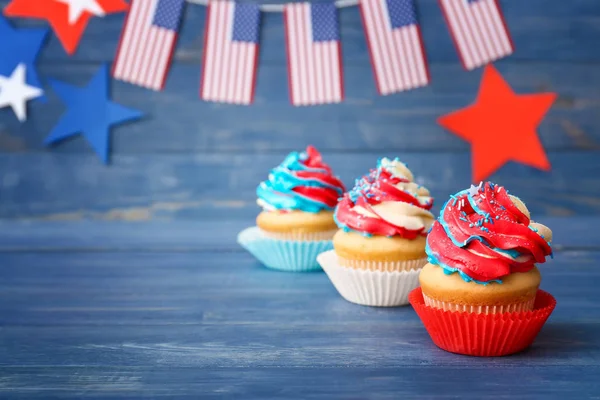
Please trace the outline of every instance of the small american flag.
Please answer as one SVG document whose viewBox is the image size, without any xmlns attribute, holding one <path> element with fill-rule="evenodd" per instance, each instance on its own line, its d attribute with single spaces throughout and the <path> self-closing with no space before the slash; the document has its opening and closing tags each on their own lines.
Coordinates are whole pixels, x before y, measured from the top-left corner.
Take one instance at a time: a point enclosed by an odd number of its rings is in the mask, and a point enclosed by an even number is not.
<svg viewBox="0 0 600 400">
<path fill-rule="evenodd" d="M 514 47 L 502 13 L 496 0 L 439 0 L 463 65 L 468 71 L 513 53 Z"/>
<path fill-rule="evenodd" d="M 200 92 L 201 99 L 211 101 L 238 104 L 252 104 L 254 97 L 259 46 L 260 11 L 257 4 L 245 3 L 238 3 L 231 1 L 216 0 L 209 3 L 206 20 L 204 53 L 203 58 L 203 69 Z"/>
<path fill-rule="evenodd" d="M 341 59 L 341 49 L 338 25 L 337 11 L 334 3 L 293 3 L 285 5 L 284 12 L 288 66 L 288 79 L 291 103 L 296 106 L 332 103 L 340 103 L 343 99 L 343 77 Z"/>
<path fill-rule="evenodd" d="M 186 0 L 132 0 L 131 5 L 122 33 L 113 70 L 113 77 L 120 80 L 155 90 L 161 90 L 164 86 L 167 74 L 177 39 L 177 33 L 184 6 Z"/>
<path fill-rule="evenodd" d="M 429 74 L 413 0 L 360 0 L 360 9 L 364 28 L 366 33 L 370 56 L 377 87 L 380 94 L 385 95 L 427 85 L 429 81 Z"/>
</svg>

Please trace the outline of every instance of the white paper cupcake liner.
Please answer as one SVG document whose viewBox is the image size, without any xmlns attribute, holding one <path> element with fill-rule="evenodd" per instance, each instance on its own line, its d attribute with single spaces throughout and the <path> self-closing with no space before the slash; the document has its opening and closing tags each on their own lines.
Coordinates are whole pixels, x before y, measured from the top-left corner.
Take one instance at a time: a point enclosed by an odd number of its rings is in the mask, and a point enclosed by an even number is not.
<svg viewBox="0 0 600 400">
<path fill-rule="evenodd" d="M 356 269 L 339 265 L 338 257 L 333 250 L 320 254 L 317 258 L 318 262 L 325 271 L 333 284 L 343 298 L 353 303 L 369 306 L 389 307 L 407 305 L 409 293 L 419 286 L 419 278 L 420 269 L 400 271 L 387 271 L 360 269 Z"/>
<path fill-rule="evenodd" d="M 446 311 L 465 312 L 480 314 L 492 314 L 512 312 L 524 312 L 533 310 L 535 301 L 535 298 L 531 299 L 530 301 L 501 306 L 493 306 L 471 305 L 458 304 L 446 302 L 431 298 L 423 294 L 425 305 Z"/>
<path fill-rule="evenodd" d="M 317 256 L 321 253 L 332 249 L 332 240 L 320 241 L 302 241 L 280 240 L 266 237 L 258 227 L 251 227 L 244 230 L 238 234 L 238 243 L 247 250 L 268 268 L 284 271 L 293 272 L 300 272 L 317 271 L 321 269 L 317 261 Z"/>
<path fill-rule="evenodd" d="M 339 266 L 349 267 L 357 269 L 384 271 L 402 271 L 419 270 L 427 264 L 427 258 L 423 258 L 414 260 L 390 261 L 378 261 L 352 260 L 343 258 L 338 256 L 337 258 Z"/>
</svg>

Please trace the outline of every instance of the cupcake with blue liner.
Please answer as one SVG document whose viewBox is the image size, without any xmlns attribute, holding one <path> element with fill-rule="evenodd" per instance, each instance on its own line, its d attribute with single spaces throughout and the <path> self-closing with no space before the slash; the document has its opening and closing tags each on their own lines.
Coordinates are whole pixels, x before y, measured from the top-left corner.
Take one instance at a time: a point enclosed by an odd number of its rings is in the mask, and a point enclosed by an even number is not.
<svg viewBox="0 0 600 400">
<path fill-rule="evenodd" d="M 347 300 L 357 304 L 373 306 L 396 306 L 408 304 L 407 296 L 410 291 L 418 286 L 418 277 L 420 269 L 427 261 L 425 251 L 425 238 L 428 230 L 433 223 L 434 217 L 429 210 L 433 205 L 433 199 L 426 188 L 415 183 L 413 175 L 406 165 L 397 159 L 382 158 L 378 163 L 377 168 L 366 176 L 356 181 L 355 187 L 345 195 L 336 208 L 335 217 L 339 230 L 333 238 L 334 250 L 319 255 L 319 262 L 340 294 Z"/>
<path fill-rule="evenodd" d="M 429 262 L 420 273 L 420 288 L 411 293 L 410 300 L 435 344 L 448 351 L 469 355 L 486 356 L 497 356 L 515 353 L 530 346 L 557 303 L 551 295 L 539 289 L 541 276 L 536 264 L 544 263 L 547 257 L 552 255 L 552 231 L 546 226 L 531 220 L 529 210 L 519 198 L 511 195 L 501 186 L 488 182 L 454 194 L 443 207 L 427 238 L 426 250 Z"/>
<path fill-rule="evenodd" d="M 237 241 L 267 267 L 280 270 L 301 272 L 321 269 L 316 260 L 317 255 L 332 248 L 332 239 L 337 230 L 333 215 L 334 209 L 346 189 L 338 177 L 334 176 L 330 167 L 323 161 L 320 153 L 313 146 L 308 146 L 305 152 L 291 152 L 281 164 L 272 170 L 266 181 L 260 183 L 257 189 L 257 203 L 263 210 L 256 219 L 257 226 L 241 231 Z"/>
</svg>

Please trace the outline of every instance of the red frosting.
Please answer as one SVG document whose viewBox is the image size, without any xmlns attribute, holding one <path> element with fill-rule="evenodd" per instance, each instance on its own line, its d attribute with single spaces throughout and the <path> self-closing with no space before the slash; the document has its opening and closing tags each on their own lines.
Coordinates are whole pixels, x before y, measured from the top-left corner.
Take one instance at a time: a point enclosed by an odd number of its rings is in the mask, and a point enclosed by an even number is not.
<svg viewBox="0 0 600 400">
<path fill-rule="evenodd" d="M 536 262 L 541 263 L 545 262 L 545 257 L 552 254 L 551 247 L 542 237 L 529 227 L 530 219 L 516 207 L 503 187 L 488 182 L 480 188 L 460 192 L 447 202 L 427 238 L 430 261 L 462 272 L 477 281 L 486 282 L 495 280 L 514 272 L 525 272 L 531 270 Z M 509 251 L 511 254 L 495 251 L 494 249 Z"/>
<path fill-rule="evenodd" d="M 308 182 L 313 181 L 317 181 L 320 186 L 297 186 L 292 189 L 294 192 L 318 202 L 326 204 L 328 207 L 333 208 L 336 206 L 341 195 L 345 191 L 345 187 L 340 179 L 333 175 L 332 170 L 329 165 L 323 162 L 320 152 L 314 146 L 308 146 L 306 152 L 307 158 L 299 162 L 311 170 L 302 170 L 294 171 L 296 176 Z"/>
<path fill-rule="evenodd" d="M 373 206 L 387 201 L 405 202 L 427 210 L 433 206 L 432 202 L 425 205 L 420 203 L 415 196 L 394 186 L 401 182 L 409 182 L 411 181 L 393 176 L 386 169 L 379 168 L 359 180 L 353 190 L 345 194 L 336 209 L 336 222 L 343 228 L 353 230 L 370 235 L 393 236 L 399 236 L 409 239 L 413 239 L 420 235 L 425 235 L 424 228 L 417 230 L 412 230 L 391 223 L 381 218 L 373 218 L 362 215 L 353 210 L 354 206 L 359 206 L 374 214 L 378 215 Z"/>
</svg>

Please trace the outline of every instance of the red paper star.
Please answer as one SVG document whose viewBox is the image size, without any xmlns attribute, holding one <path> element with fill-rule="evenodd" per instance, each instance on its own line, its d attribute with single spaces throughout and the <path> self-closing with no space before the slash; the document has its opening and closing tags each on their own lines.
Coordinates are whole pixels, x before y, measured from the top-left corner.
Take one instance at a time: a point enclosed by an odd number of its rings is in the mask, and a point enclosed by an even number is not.
<svg viewBox="0 0 600 400">
<path fill-rule="evenodd" d="M 484 180 L 507 162 L 514 161 L 544 170 L 550 170 L 550 164 L 536 132 L 538 126 L 556 98 L 556 93 L 548 93 L 524 95 L 516 95 L 497 70 L 490 64 L 485 68 L 477 100 L 472 105 L 439 118 L 438 123 L 458 136 L 471 143 L 472 149 L 473 178 L 475 182 Z"/>
<path fill-rule="evenodd" d="M 71 55 L 75 52 L 83 33 L 86 28 L 90 18 L 95 15 L 87 11 L 83 11 L 79 16 L 76 21 L 69 21 L 69 7 L 74 7 L 65 1 L 53 0 L 13 0 L 4 8 L 4 15 L 11 17 L 26 17 L 47 20 L 56 34 L 63 46 L 66 52 Z M 97 5 L 101 7 L 105 14 L 116 13 L 128 10 L 129 5 L 122 0 L 96 0 Z"/>
</svg>

